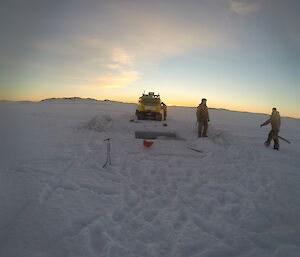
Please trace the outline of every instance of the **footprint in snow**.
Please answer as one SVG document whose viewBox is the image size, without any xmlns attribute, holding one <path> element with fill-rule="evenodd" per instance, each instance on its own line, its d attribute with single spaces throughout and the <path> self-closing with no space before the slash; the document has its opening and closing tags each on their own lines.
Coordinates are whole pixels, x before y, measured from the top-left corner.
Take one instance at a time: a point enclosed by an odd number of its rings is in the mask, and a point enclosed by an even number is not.
<svg viewBox="0 0 300 257">
<path fill-rule="evenodd" d="M 159 212 L 155 209 L 147 209 L 149 210 L 145 210 L 143 214 L 144 220 L 150 223 L 151 222 L 154 220 L 158 213 Z"/>
</svg>

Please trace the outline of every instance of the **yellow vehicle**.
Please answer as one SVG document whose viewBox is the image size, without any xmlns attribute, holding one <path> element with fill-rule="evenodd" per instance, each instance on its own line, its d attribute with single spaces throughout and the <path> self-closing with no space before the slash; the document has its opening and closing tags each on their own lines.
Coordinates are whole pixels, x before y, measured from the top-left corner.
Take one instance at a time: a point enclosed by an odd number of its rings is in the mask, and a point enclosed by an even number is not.
<svg viewBox="0 0 300 257">
<path fill-rule="evenodd" d="M 139 99 L 138 105 L 136 111 L 136 115 L 138 120 L 151 119 L 161 121 L 162 119 L 161 108 L 161 104 L 160 95 L 155 95 L 154 92 L 150 92 L 147 94 L 143 94 Z"/>
</svg>

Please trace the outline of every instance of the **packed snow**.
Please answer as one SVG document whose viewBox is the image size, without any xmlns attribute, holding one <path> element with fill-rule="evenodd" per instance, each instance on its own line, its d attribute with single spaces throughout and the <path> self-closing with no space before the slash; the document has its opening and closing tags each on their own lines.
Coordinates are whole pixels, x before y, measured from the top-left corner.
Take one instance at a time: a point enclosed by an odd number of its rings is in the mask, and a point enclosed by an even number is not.
<svg viewBox="0 0 300 257">
<path fill-rule="evenodd" d="M 209 138 L 197 138 L 195 108 L 179 107 L 168 107 L 168 121 L 136 121 L 134 114 L 136 105 L 106 101 L 61 99 L 53 101 L 33 102 L 0 102 L 0 162 L 0 257 L 194 257 L 299 257 L 300 250 L 300 120 L 283 117 L 280 135 L 289 139 L 291 144 L 281 141 L 279 152 L 263 145 L 270 127 L 259 128 L 259 125 L 267 119 L 268 115 L 235 112 L 223 110 L 210 109 Z M 149 131 L 175 133 L 177 138 L 158 137 L 150 148 L 143 146 L 143 139 L 135 139 L 135 131 Z M 107 159 L 107 146 L 110 142 L 111 163 L 103 167 Z"/>
</svg>

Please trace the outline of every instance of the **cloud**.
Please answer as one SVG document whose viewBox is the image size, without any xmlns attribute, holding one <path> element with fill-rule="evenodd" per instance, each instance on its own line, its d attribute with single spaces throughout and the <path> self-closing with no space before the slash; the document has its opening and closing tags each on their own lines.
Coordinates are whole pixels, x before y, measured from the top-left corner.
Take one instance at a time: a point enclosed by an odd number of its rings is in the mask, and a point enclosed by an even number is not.
<svg viewBox="0 0 300 257">
<path fill-rule="evenodd" d="M 112 70 L 121 70 L 122 68 L 123 67 L 119 64 L 117 63 L 113 63 L 111 64 L 107 64 L 107 68 L 111 69 Z"/>
<path fill-rule="evenodd" d="M 148 4 L 145 2 L 131 5 L 127 1 L 126 3 L 110 4 L 106 12 L 110 14 L 110 30 L 107 30 L 105 35 L 99 34 L 100 37 L 111 38 L 113 42 L 116 39 L 121 46 L 126 46 L 128 57 L 118 52 L 119 58 L 123 58 L 124 62 L 153 63 L 157 63 L 161 60 L 173 56 L 177 56 L 195 51 L 200 51 L 220 47 L 226 47 L 231 44 L 231 39 L 225 31 L 211 16 L 205 6 L 193 14 L 190 9 L 186 10 L 187 5 L 182 5 L 185 9 L 161 2 L 154 5 Z M 187 14 L 191 17 L 187 20 Z"/>
<path fill-rule="evenodd" d="M 118 88 L 126 86 L 130 83 L 134 82 L 135 81 L 139 78 L 139 73 L 136 71 L 130 70 L 126 71 L 124 70 L 119 73 L 115 74 L 111 74 L 105 75 L 89 80 L 89 84 L 91 84 L 86 87 L 93 88 Z"/>
<path fill-rule="evenodd" d="M 61 35 L 49 41 L 42 42 L 38 47 L 49 52 L 48 56 L 54 56 L 60 58 L 65 70 L 69 70 L 68 76 L 72 76 L 89 83 L 91 87 L 126 87 L 141 77 L 141 68 L 144 72 L 148 68 L 158 64 L 163 59 L 208 49 L 225 48 L 231 45 L 231 38 L 223 27 L 213 19 L 208 19 L 212 15 L 204 8 L 198 9 L 192 19 L 187 19 L 186 15 L 191 13 L 178 7 L 174 9 L 173 5 L 161 3 L 153 5 L 144 2 L 140 4 L 132 4 L 120 2 L 105 5 L 105 19 L 99 21 L 100 14 L 90 16 L 82 22 L 75 21 L 69 26 L 76 26 L 78 33 Z"/>
<path fill-rule="evenodd" d="M 111 71 L 106 75 L 102 76 L 96 79 L 95 87 L 108 88 L 115 88 L 127 86 L 131 83 L 139 79 L 139 72 L 132 69 L 134 62 L 134 56 L 128 53 L 124 48 L 120 47 L 113 47 L 111 50 L 111 62 L 105 65 Z"/>
<path fill-rule="evenodd" d="M 77 81 L 86 88 L 109 88 L 124 87 L 135 81 L 139 78 L 139 72 L 134 69 L 134 56 L 128 52 L 125 48 L 119 45 L 107 42 L 99 38 L 79 36 L 79 37 L 58 39 L 50 41 L 43 41 L 35 42 L 34 47 L 42 52 L 42 58 L 37 57 L 36 62 L 39 63 L 43 62 L 42 59 L 47 60 L 42 64 L 51 66 L 50 59 L 43 57 L 50 55 L 52 59 L 54 55 L 55 63 L 59 58 L 64 64 L 64 68 L 65 76 Z M 63 68 L 60 67 L 57 69 L 61 70 Z M 70 57 L 72 61 L 69 60 Z"/>
<path fill-rule="evenodd" d="M 231 10 L 237 13 L 242 15 L 246 15 L 250 13 L 258 11 L 261 7 L 263 2 L 263 0 L 229 0 L 229 6 Z"/>
<path fill-rule="evenodd" d="M 132 65 L 131 64 L 133 63 L 133 56 L 127 53 L 124 49 L 120 48 L 114 48 L 113 50 L 112 57 L 112 61 L 118 64 Z"/>
</svg>

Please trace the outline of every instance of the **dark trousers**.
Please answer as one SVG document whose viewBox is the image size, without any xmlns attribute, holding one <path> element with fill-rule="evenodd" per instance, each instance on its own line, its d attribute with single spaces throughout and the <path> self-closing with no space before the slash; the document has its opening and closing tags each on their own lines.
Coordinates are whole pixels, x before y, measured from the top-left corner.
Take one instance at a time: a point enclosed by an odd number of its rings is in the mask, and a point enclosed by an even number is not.
<svg viewBox="0 0 300 257">
<path fill-rule="evenodd" d="M 198 137 L 203 137 L 205 136 L 206 138 L 207 134 L 208 126 L 208 121 L 206 120 L 202 120 L 198 121 Z"/>
<path fill-rule="evenodd" d="M 166 120 L 167 116 L 167 111 L 163 111 L 163 120 Z"/>
<path fill-rule="evenodd" d="M 268 135 L 268 137 L 265 143 L 266 145 L 270 145 L 270 144 L 273 138 L 274 144 L 274 148 L 278 148 L 279 146 L 278 134 L 279 130 L 278 129 L 274 129 L 272 128 Z"/>
</svg>

